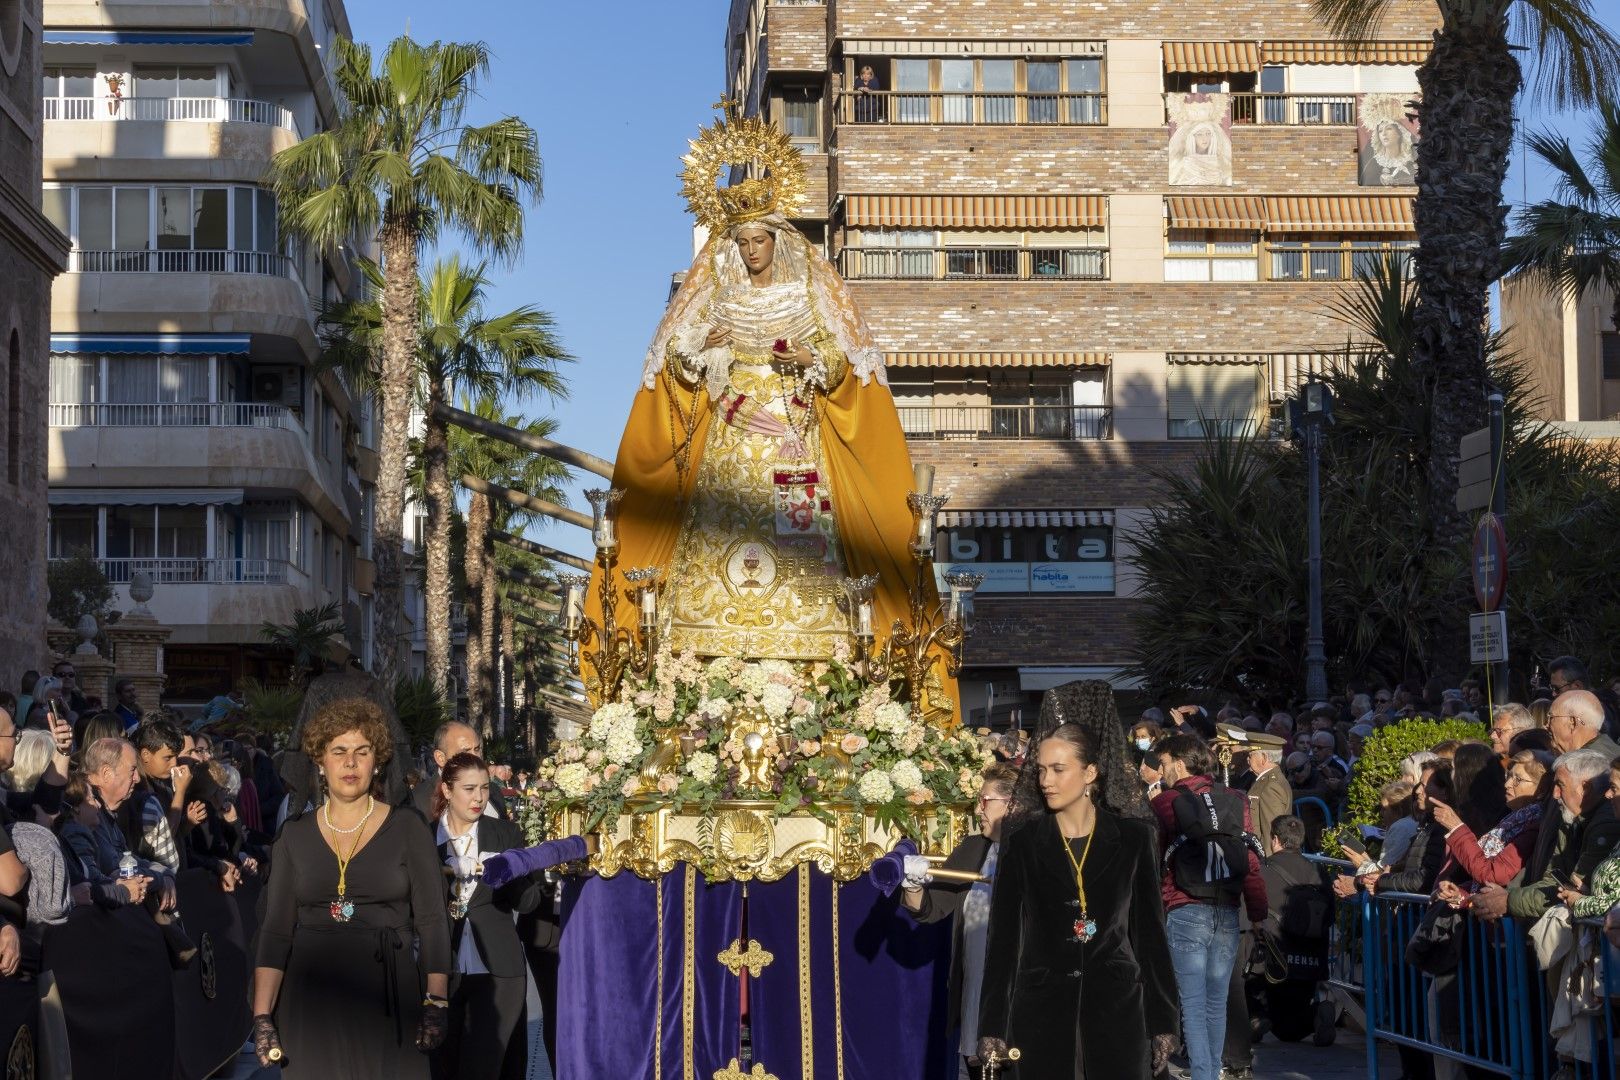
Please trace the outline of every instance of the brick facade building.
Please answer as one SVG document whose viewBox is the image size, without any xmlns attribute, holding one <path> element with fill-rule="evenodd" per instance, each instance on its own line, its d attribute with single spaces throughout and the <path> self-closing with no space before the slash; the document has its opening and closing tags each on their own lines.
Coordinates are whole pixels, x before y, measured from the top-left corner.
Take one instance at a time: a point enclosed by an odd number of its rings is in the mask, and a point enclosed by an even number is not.
<svg viewBox="0 0 1620 1080">
<path fill-rule="evenodd" d="M 65 266 L 68 242 L 41 214 L 41 0 L 14 0 L 0 4 L 0 265 L 6 266 L 5 287 L 0 290 L 0 456 L 0 519 L 7 523 L 7 542 L 0 547 L 0 643 L 0 685 L 15 688 L 25 670 L 44 667 L 48 659 L 44 634 L 46 603 L 45 547 L 47 430 L 46 413 L 51 281 Z"/>
<path fill-rule="evenodd" d="M 1344 338 L 1325 310 L 1356 272 L 1411 248 L 1416 69 L 1427 53 L 1432 4 L 1402 0 L 1387 15 L 1379 42 L 1353 50 L 1331 40 L 1304 0 L 1248 0 L 1194 9 L 1130 0 L 1076 12 L 1074 5 L 1020 0 L 829 0 L 825 3 L 732 0 L 725 49 L 728 93 L 783 128 L 805 152 L 812 194 L 798 221 L 849 280 L 888 359 L 890 381 L 915 460 L 935 464 L 946 506 L 937 561 L 986 574 L 962 683 L 964 705 L 974 722 L 1032 713 L 1042 690 L 1077 677 L 1122 678 L 1131 658 L 1132 534 L 1150 521 L 1157 472 L 1188 467 L 1209 431 L 1271 434 L 1279 404 Z"/>
</svg>

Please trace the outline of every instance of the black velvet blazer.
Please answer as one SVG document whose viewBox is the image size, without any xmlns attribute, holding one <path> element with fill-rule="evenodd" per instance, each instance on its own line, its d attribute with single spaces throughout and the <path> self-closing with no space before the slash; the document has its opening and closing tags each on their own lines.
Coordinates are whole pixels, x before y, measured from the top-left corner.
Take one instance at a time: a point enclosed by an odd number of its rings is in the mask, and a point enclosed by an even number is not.
<svg viewBox="0 0 1620 1080">
<path fill-rule="evenodd" d="M 467 918 L 450 922 L 452 954 L 459 949 L 462 935 L 470 930 L 474 935 L 485 965 L 491 975 L 503 978 L 521 978 L 527 971 L 525 957 L 512 916 L 531 912 L 540 901 L 542 886 L 541 875 L 535 874 L 517 878 L 495 891 L 480 882 L 470 896 Z M 477 822 L 478 839 L 474 850 L 499 852 L 527 845 L 521 829 L 515 824 L 485 815 Z M 454 888 L 453 881 L 446 876 L 444 890 L 447 908 Z M 451 844 L 439 844 L 440 860 L 452 855 Z"/>
<path fill-rule="evenodd" d="M 1073 937 L 1078 903 L 1073 871 L 1054 817 L 1043 815 L 1003 840 L 992 897 L 979 1023 L 980 1037 L 999 1037 L 1022 1052 L 1020 1062 L 1000 1075 L 1023 1080 L 1150 1080 L 1151 1035 L 1177 1031 L 1177 1001 L 1162 904 L 1156 839 L 1149 822 L 1121 818 L 1098 808 L 1092 846 L 1084 868 L 1089 917 L 1097 924 L 1097 934 L 1084 944 Z"/>
</svg>

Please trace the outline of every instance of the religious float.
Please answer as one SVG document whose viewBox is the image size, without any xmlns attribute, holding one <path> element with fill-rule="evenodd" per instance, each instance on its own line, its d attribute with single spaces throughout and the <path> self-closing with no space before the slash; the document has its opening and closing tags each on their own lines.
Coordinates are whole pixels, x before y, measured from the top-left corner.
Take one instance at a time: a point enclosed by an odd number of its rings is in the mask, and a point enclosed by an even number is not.
<svg viewBox="0 0 1620 1080">
<path fill-rule="evenodd" d="M 936 575 L 933 470 L 912 467 L 877 347 L 839 274 L 788 220 L 804 191 L 804 165 L 784 134 L 722 102 L 726 114 L 691 143 L 682 192 L 709 236 L 656 331 L 608 489 L 592 491 L 594 572 L 564 578 L 561 620 L 595 711 L 585 727 L 565 731 L 538 771 L 530 838 L 593 835 L 595 853 L 566 868 L 559 998 L 558 1076 L 702 1080 L 954 1077 L 956 1065 L 945 1035 L 949 926 L 918 927 L 867 876 L 872 863 L 905 839 L 926 855 L 944 856 L 970 828 L 984 755 L 958 721 L 955 683 L 977 575 Z"/>
</svg>

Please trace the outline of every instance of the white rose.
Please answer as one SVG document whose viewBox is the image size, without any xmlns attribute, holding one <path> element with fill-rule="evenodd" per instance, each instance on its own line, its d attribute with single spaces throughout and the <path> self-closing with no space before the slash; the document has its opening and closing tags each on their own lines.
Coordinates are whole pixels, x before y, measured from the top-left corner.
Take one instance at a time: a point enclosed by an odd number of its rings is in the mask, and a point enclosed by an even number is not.
<svg viewBox="0 0 1620 1080">
<path fill-rule="evenodd" d="M 889 771 L 889 776 L 895 788 L 900 791 L 908 793 L 923 786 L 923 779 L 921 771 L 917 765 L 908 760 L 902 760 L 894 765 Z"/>
<path fill-rule="evenodd" d="M 696 711 L 712 720 L 724 720 L 731 714 L 732 704 L 724 699 L 710 699 L 706 698 L 699 701 Z"/>
<path fill-rule="evenodd" d="M 625 780 L 621 786 L 620 791 L 621 795 L 626 798 L 633 797 L 639 789 L 640 780 L 638 775 L 632 775 Z"/>
<path fill-rule="evenodd" d="M 761 705 L 768 717 L 774 720 L 781 720 L 787 715 L 792 706 L 797 695 L 792 687 L 773 682 L 766 685 L 761 696 Z"/>
<path fill-rule="evenodd" d="M 874 710 L 873 718 L 874 726 L 880 731 L 894 738 L 903 736 L 910 724 L 909 710 L 902 704 L 890 701 L 880 705 Z"/>
<path fill-rule="evenodd" d="M 693 753 L 687 760 L 685 766 L 687 772 L 696 779 L 704 783 L 710 782 L 715 776 L 718 770 L 718 758 L 712 752 L 699 750 Z"/>
<path fill-rule="evenodd" d="M 589 768 L 581 762 L 571 762 L 562 765 L 558 768 L 554 779 L 559 791 L 569 798 L 578 798 L 585 793 L 586 784 L 591 774 Z"/>
<path fill-rule="evenodd" d="M 859 781 L 858 792 L 863 802 L 870 804 L 880 804 L 889 802 L 895 795 L 894 786 L 888 773 L 874 770 L 863 775 Z"/>
</svg>

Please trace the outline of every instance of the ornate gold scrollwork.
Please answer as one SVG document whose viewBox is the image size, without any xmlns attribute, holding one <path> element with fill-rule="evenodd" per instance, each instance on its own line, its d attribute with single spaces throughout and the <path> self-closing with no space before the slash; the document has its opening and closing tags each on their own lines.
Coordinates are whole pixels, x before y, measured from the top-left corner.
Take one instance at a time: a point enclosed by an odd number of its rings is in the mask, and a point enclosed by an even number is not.
<svg viewBox="0 0 1620 1080">
<path fill-rule="evenodd" d="M 713 1075 L 713 1080 L 777 1080 L 776 1076 L 765 1071 L 764 1065 L 756 1062 L 750 1072 L 743 1072 L 738 1059 L 732 1058 L 727 1068 L 716 1071 Z"/>
<path fill-rule="evenodd" d="M 739 975 L 741 970 L 747 968 L 751 977 L 758 978 L 763 970 L 775 960 L 774 954 L 763 948 L 757 940 L 749 939 L 745 950 L 742 939 L 738 938 L 717 956 L 717 960 L 735 976 Z"/>
</svg>

